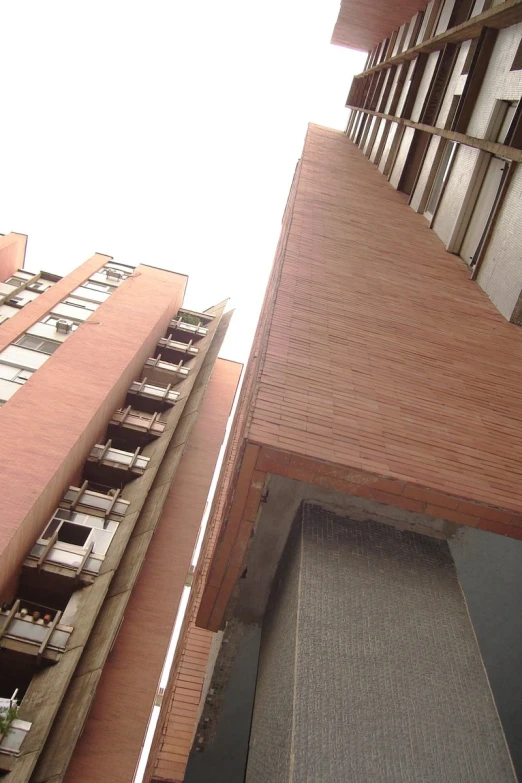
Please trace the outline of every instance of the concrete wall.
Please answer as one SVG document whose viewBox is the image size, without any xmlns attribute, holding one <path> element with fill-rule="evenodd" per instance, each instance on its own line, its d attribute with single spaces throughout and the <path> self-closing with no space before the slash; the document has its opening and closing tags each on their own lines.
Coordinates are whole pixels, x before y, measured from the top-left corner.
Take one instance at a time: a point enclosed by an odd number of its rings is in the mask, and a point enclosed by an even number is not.
<svg viewBox="0 0 522 783">
<path fill-rule="evenodd" d="M 314 505 L 305 505 L 302 522 L 288 545 L 263 631 L 246 782 L 251 783 L 301 783 L 312 780 L 324 783 L 380 781 L 515 781 L 514 773 L 447 543 L 370 521 L 355 522 Z"/>
<path fill-rule="evenodd" d="M 449 544 L 453 556 L 493 693 L 517 773 L 522 779 L 522 621 L 520 611 L 520 597 L 522 593 L 522 542 L 482 531 L 462 527 Z"/>
<path fill-rule="evenodd" d="M 66 780 L 71 782 L 112 780 L 127 783 L 132 779 L 137 764 L 186 577 L 188 571 L 216 462 L 223 438 L 241 368 L 237 363 L 218 360 L 163 510 L 162 516 L 150 545 L 138 581 L 129 601 L 123 624 L 102 675 L 90 714 L 67 771 Z M 201 686 L 196 688 L 189 678 L 180 694 L 187 706 L 187 714 L 192 707 L 194 716 L 184 715 L 186 731 L 193 731 Z M 176 762 L 177 745 L 173 742 L 164 750 L 172 762 Z"/>
</svg>

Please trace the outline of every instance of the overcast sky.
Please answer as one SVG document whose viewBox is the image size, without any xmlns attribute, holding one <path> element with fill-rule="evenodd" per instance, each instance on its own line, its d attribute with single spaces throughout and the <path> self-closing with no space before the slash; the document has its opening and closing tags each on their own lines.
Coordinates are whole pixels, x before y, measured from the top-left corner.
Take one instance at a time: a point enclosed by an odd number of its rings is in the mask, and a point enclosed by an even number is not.
<svg viewBox="0 0 522 783">
<path fill-rule="evenodd" d="M 65 274 L 98 250 L 132 264 L 143 262 L 189 274 L 186 305 L 201 310 L 229 296 L 236 312 L 222 355 L 236 360 L 246 360 L 279 233 L 282 214 L 309 120 L 344 130 L 348 112 L 343 107 L 353 74 L 363 69 L 365 54 L 329 45 L 340 0 L 224 0 L 121 2 L 6 1 L 1 8 L 2 42 L 0 46 L 1 99 L 0 234 L 14 231 L 29 234 L 26 267 Z"/>
</svg>

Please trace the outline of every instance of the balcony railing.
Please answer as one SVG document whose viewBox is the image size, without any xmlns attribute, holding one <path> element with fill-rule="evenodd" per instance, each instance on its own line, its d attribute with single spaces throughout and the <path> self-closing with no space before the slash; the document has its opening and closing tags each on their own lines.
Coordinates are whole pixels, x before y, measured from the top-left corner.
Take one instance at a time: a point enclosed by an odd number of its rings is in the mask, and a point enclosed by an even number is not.
<svg viewBox="0 0 522 783">
<path fill-rule="evenodd" d="M 152 441 L 162 435 L 166 427 L 166 423 L 158 418 L 160 414 L 156 412 L 150 415 L 146 413 L 132 409 L 130 405 L 123 409 L 117 410 L 113 415 L 109 423 L 108 431 L 112 440 L 116 445 L 124 447 L 133 446 L 142 446 Z"/>
<path fill-rule="evenodd" d="M 30 580 L 31 575 L 40 574 L 41 571 L 52 573 L 55 583 L 58 576 L 64 579 L 63 587 L 69 590 L 72 579 L 84 584 L 91 584 L 99 572 L 106 553 L 119 524 L 116 519 L 109 519 L 99 516 L 58 508 L 30 552 L 24 563 L 24 574 L 26 582 Z"/>
<path fill-rule="evenodd" d="M 158 342 L 158 349 L 166 358 L 170 358 L 171 355 L 183 355 L 189 358 L 196 356 L 199 352 L 199 349 L 192 344 L 192 340 L 187 343 L 180 341 L 174 340 L 169 337 L 162 337 Z"/>
<path fill-rule="evenodd" d="M 0 610 L 0 647 L 13 653 L 25 656 L 32 656 L 39 660 L 44 659 L 51 663 L 56 663 L 65 649 L 73 628 L 60 624 L 61 612 L 48 607 L 17 599 L 9 610 Z"/>
<path fill-rule="evenodd" d="M 16 759 L 19 755 L 22 744 L 31 727 L 32 723 L 21 720 L 15 717 L 9 724 L 7 731 L 0 735 L 0 772 L 10 772 L 13 768 Z M 10 699 L 0 698 L 0 716 L 5 718 L 9 713 L 10 710 L 16 710 L 18 706 L 17 702 L 14 697 Z"/>
<path fill-rule="evenodd" d="M 152 357 L 147 359 L 145 363 L 145 372 L 152 382 L 162 384 L 175 383 L 183 380 L 189 375 L 189 368 L 183 366 L 183 360 L 176 364 L 163 360 L 161 354 L 157 358 Z"/>
<path fill-rule="evenodd" d="M 179 392 L 172 389 L 171 384 L 164 386 L 157 386 L 148 382 L 148 378 L 144 377 L 142 381 L 134 381 L 129 388 L 127 395 L 127 403 L 135 397 L 139 397 L 139 406 L 140 410 L 149 411 L 162 411 L 175 404 L 180 395 Z"/>
<path fill-rule="evenodd" d="M 104 494 L 88 489 L 88 483 L 86 480 L 81 487 L 70 487 L 64 495 L 60 504 L 61 507 L 70 510 L 81 511 L 106 518 L 110 516 L 124 516 L 130 504 L 128 501 L 120 497 L 120 490 L 110 490 L 110 493 Z"/>
<path fill-rule="evenodd" d="M 151 459 L 141 455 L 139 446 L 133 453 L 113 448 L 111 439 L 105 444 L 96 444 L 87 459 L 85 467 L 86 475 L 90 478 L 103 480 L 110 484 L 129 481 L 138 476 L 143 475 Z"/>
<path fill-rule="evenodd" d="M 187 335 L 198 340 L 208 335 L 208 328 L 202 325 L 184 322 L 179 318 L 174 318 L 169 325 L 168 330 L 181 337 Z"/>
</svg>

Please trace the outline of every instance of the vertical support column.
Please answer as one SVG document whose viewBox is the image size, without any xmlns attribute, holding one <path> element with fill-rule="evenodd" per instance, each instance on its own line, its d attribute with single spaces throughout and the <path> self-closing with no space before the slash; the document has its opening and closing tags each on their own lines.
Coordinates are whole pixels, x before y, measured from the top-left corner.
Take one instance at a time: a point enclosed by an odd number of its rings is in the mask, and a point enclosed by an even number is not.
<svg viewBox="0 0 522 783">
<path fill-rule="evenodd" d="M 299 783 L 306 780 L 337 781 L 442 780 L 515 781 L 514 772 L 451 555 L 446 542 L 370 521 L 360 522 L 341 517 L 314 504 L 305 504 L 285 551 L 263 629 L 246 783 Z"/>
</svg>

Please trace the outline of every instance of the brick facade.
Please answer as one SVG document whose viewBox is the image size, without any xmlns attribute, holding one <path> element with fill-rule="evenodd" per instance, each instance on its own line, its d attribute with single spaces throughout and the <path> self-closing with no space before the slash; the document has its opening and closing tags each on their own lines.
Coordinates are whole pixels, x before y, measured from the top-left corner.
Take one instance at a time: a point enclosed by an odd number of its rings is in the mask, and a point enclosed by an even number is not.
<svg viewBox="0 0 522 783">
<path fill-rule="evenodd" d="M 422 217 L 405 208 L 405 197 L 393 189 L 342 133 L 311 125 L 289 202 L 280 243 L 236 420 L 239 459 L 234 466 L 235 481 L 229 489 L 228 511 L 213 517 L 221 532 L 197 622 L 204 627 L 219 628 L 253 529 L 266 473 L 277 473 L 455 522 L 518 537 L 522 535 L 522 493 L 519 486 L 520 424 L 522 411 L 517 406 L 522 337 L 518 329 L 505 321 L 480 289 L 470 281 L 464 263 L 447 252 Z"/>
</svg>

